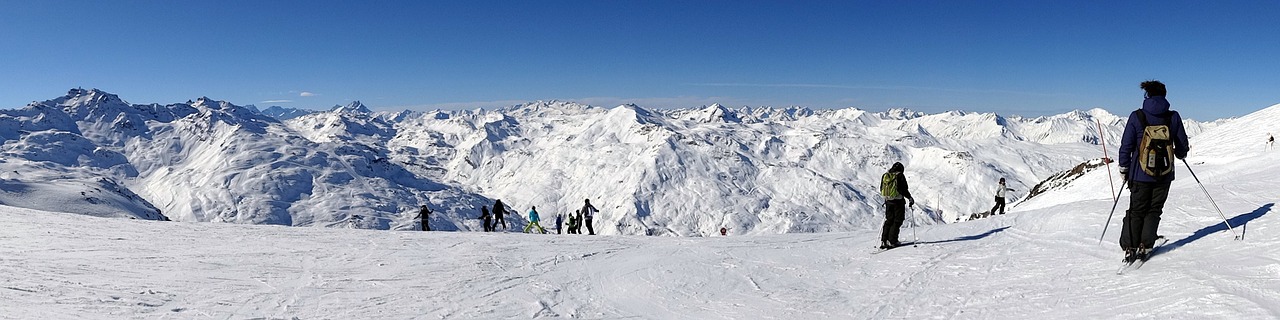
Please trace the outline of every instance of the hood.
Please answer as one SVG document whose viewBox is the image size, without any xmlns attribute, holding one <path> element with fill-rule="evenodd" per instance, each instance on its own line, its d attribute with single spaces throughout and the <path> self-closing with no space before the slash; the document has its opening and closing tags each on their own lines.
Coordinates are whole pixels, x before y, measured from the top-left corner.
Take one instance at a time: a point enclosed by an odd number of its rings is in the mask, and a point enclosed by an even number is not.
<svg viewBox="0 0 1280 320">
<path fill-rule="evenodd" d="M 1170 110 L 1170 105 L 1164 96 L 1156 96 L 1154 97 L 1149 97 L 1144 100 L 1142 110 L 1150 115 L 1160 117 Z"/>
</svg>

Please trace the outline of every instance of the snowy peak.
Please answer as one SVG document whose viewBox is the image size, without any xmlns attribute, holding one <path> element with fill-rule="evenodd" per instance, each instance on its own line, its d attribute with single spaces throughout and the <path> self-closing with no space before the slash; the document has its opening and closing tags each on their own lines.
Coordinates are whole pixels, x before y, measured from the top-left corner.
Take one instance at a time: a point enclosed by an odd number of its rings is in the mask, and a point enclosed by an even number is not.
<svg viewBox="0 0 1280 320">
<path fill-rule="evenodd" d="M 278 106 L 272 106 L 265 109 L 258 111 L 262 114 L 281 121 L 292 119 L 313 113 L 316 111 L 296 108 L 286 108 Z"/>
<path fill-rule="evenodd" d="M 736 112 L 717 103 L 709 106 L 706 106 L 697 111 L 688 113 L 684 115 L 683 119 L 706 123 L 739 123 L 743 121 Z"/>
<path fill-rule="evenodd" d="M 537 101 L 513 106 L 509 108 L 496 110 L 496 112 L 508 114 L 523 118 L 534 117 L 550 117 L 581 115 L 603 112 L 603 108 L 598 108 L 588 105 L 579 103 L 555 100 L 549 101 Z"/>
<path fill-rule="evenodd" d="M 370 114 L 373 112 L 358 100 L 350 103 L 344 106 L 340 106 L 336 105 L 329 111 L 333 112 L 340 113 L 365 114 Z"/>
<path fill-rule="evenodd" d="M 884 119 L 899 120 L 908 120 L 924 116 L 926 113 L 913 111 L 903 108 L 893 108 L 876 114 Z M 960 111 L 950 111 L 945 114 L 954 115 L 964 115 L 964 112 Z"/>
<path fill-rule="evenodd" d="M 87 90 L 80 88 L 76 88 L 74 89 L 70 89 L 65 97 L 69 101 L 68 105 L 87 104 L 112 104 L 127 105 L 127 103 L 120 99 L 117 95 L 105 92 L 95 88 Z"/>
</svg>

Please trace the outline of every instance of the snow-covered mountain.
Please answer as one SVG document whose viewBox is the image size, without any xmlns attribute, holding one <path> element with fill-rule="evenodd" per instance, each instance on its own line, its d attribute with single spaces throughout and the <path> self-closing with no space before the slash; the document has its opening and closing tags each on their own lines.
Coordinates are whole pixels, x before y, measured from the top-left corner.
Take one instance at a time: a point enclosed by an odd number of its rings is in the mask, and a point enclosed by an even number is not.
<svg viewBox="0 0 1280 320">
<path fill-rule="evenodd" d="M 294 108 L 288 108 L 277 106 L 272 106 L 258 111 L 261 113 L 269 117 L 282 121 L 295 118 L 317 112 L 313 110 Z"/>
<path fill-rule="evenodd" d="M 1046 177 L 1102 155 L 1100 141 L 1105 140 L 1112 154 L 1124 119 L 1099 109 L 1035 118 L 955 111 L 933 115 L 903 110 L 874 113 L 856 109 L 814 110 L 803 108 L 730 108 L 719 105 L 688 109 L 652 110 L 633 105 L 605 108 L 560 101 L 537 102 L 496 110 L 374 113 L 358 102 L 281 121 L 256 110 L 206 98 L 170 105 L 133 105 L 103 91 L 74 89 L 65 96 L 0 113 L 5 160 L 0 165 L 15 183 L 43 183 L 28 176 L 57 176 L 80 182 L 107 181 L 137 195 L 137 206 L 113 205 L 122 216 L 153 217 L 142 213 L 153 208 L 174 220 L 412 230 L 418 204 L 427 204 L 437 212 L 430 221 L 436 230 L 479 230 L 478 208 L 500 198 L 521 213 L 536 205 L 544 217 L 571 212 L 589 198 L 602 211 L 595 224 L 600 233 L 701 236 L 726 227 L 738 233 L 774 233 L 858 230 L 878 227 L 882 210 L 877 191 L 879 176 L 894 162 L 904 162 L 919 212 L 941 223 L 990 208 L 995 181 L 1004 176 L 1017 199 Z M 1207 126 L 1188 120 L 1188 126 L 1201 130 Z"/>
</svg>

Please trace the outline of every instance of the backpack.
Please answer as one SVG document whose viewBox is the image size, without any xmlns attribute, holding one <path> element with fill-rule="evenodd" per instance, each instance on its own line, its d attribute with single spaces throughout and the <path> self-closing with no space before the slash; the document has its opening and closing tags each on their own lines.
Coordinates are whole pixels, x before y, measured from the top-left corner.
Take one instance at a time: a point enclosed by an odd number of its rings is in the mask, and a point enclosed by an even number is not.
<svg viewBox="0 0 1280 320">
<path fill-rule="evenodd" d="M 1165 112 L 1164 124 L 1158 125 L 1150 125 L 1147 120 L 1145 111 L 1138 110 L 1140 123 L 1143 127 L 1143 134 L 1138 149 L 1138 162 L 1143 171 L 1152 177 L 1161 177 L 1174 171 L 1173 160 L 1175 156 L 1170 125 L 1173 111 Z"/>
<path fill-rule="evenodd" d="M 887 200 L 903 199 L 897 187 L 900 173 L 894 172 L 889 172 L 882 175 L 882 178 L 880 190 L 881 195 Z"/>
</svg>

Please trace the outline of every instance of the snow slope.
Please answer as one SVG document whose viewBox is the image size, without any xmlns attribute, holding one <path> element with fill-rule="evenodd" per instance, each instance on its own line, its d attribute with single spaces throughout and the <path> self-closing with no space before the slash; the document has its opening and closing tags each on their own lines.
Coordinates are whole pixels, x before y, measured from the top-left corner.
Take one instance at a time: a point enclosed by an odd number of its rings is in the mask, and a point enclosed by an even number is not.
<svg viewBox="0 0 1280 320">
<path fill-rule="evenodd" d="M 1226 164 L 1192 155 L 1195 170 L 1245 240 L 1235 241 L 1189 175 L 1178 173 L 1160 231 L 1172 240 L 1143 269 L 1116 276 L 1121 254 L 1115 244 L 1119 222 L 1114 220 L 1103 244 L 1097 242 L 1111 202 L 1104 170 L 1089 171 L 1066 188 L 1037 197 L 1006 215 L 959 224 L 925 225 L 902 232 L 907 239 L 917 232 L 921 245 L 870 255 L 878 234 L 873 231 L 715 237 L 573 236 L 454 232 L 407 232 L 105 219 L 0 206 L 0 314 L 28 318 L 432 318 L 455 319 L 500 318 L 789 319 L 918 319 L 923 318 L 1040 319 L 1272 319 L 1280 317 L 1280 267 L 1280 223 L 1273 209 L 1278 197 L 1269 185 L 1280 178 L 1280 152 L 1248 156 Z M 1222 142 L 1197 138 L 1196 143 Z"/>
</svg>

